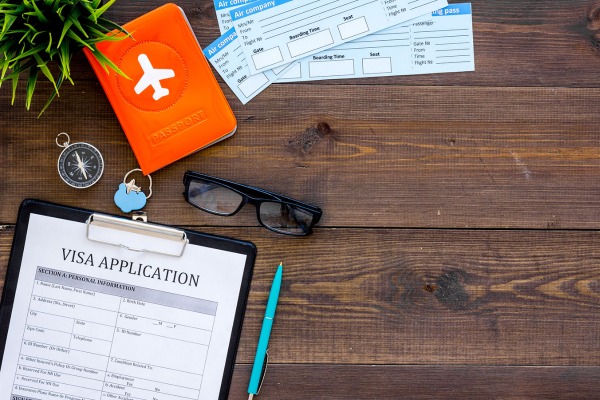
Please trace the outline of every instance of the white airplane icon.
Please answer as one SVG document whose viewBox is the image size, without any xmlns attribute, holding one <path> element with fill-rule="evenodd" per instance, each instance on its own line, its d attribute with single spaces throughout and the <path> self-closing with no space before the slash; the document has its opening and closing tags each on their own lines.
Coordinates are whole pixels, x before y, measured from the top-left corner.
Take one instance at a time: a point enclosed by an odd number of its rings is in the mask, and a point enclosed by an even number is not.
<svg viewBox="0 0 600 400">
<path fill-rule="evenodd" d="M 174 77 L 176 73 L 171 69 L 154 69 L 147 55 L 142 53 L 138 57 L 138 61 L 144 72 L 144 74 L 137 83 L 134 89 L 135 93 L 138 95 L 151 85 L 154 90 L 153 99 L 157 101 L 161 98 L 169 94 L 169 89 L 161 87 L 160 81 L 166 79 Z"/>
</svg>

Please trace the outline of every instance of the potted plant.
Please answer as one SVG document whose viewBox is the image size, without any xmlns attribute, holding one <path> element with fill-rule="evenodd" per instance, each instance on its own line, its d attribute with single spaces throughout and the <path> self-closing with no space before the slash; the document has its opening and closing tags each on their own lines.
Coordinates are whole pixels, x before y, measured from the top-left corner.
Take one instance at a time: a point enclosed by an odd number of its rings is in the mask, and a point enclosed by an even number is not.
<svg viewBox="0 0 600 400">
<path fill-rule="evenodd" d="M 123 72 L 97 49 L 96 44 L 101 41 L 110 40 L 121 40 L 129 35 L 119 25 L 103 17 L 104 12 L 117 0 L 110 0 L 103 4 L 101 0 L 0 0 L 0 85 L 6 81 L 12 81 L 12 97 L 11 104 L 14 104 L 20 74 L 27 75 L 26 88 L 26 107 L 29 111 L 39 72 L 53 85 L 52 93 L 40 112 L 40 116 L 58 94 L 61 86 L 65 80 L 73 83 L 70 72 L 70 62 L 73 54 L 86 46 L 105 69 L 110 68 L 124 76 Z"/>
</svg>

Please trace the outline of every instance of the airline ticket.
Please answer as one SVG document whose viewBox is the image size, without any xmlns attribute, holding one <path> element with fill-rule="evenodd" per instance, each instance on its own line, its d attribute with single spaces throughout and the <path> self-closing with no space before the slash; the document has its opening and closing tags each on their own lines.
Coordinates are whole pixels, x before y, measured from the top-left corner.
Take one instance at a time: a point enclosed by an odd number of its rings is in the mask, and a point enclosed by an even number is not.
<svg viewBox="0 0 600 400">
<path fill-rule="evenodd" d="M 448 6 L 404 23 L 312 55 L 295 62 L 287 72 L 281 76 L 278 82 L 283 82 L 354 78 L 452 72 L 475 71 L 471 3 L 461 3 Z"/>
<path fill-rule="evenodd" d="M 214 0 L 214 5 L 217 17 L 220 33 L 223 34 L 233 27 L 232 20 L 231 21 L 230 11 L 236 8 L 239 8 L 244 5 L 258 0 Z"/>
<path fill-rule="evenodd" d="M 370 34 L 444 7 L 448 5 L 447 0 L 268 0 L 259 0 L 230 11 L 231 20 L 238 35 L 251 72 L 254 73 L 286 64 L 315 53 Z"/>
<path fill-rule="evenodd" d="M 245 104 L 261 92 L 280 76 L 287 72 L 287 68 L 278 69 L 276 74 L 272 69 L 261 72 L 252 75 L 245 57 L 240 46 L 237 34 L 233 28 L 231 28 L 207 47 L 203 49 L 203 53 L 241 102 Z"/>
</svg>

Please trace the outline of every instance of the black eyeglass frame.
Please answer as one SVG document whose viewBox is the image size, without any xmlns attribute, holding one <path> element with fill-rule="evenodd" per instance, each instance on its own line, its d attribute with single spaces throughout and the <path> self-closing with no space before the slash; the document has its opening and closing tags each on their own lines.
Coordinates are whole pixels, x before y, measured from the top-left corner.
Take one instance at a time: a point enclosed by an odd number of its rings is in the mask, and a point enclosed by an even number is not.
<svg viewBox="0 0 600 400">
<path fill-rule="evenodd" d="M 319 207 L 273 192 L 253 186 L 238 183 L 192 171 L 187 171 L 184 175 L 183 181 L 185 188 L 183 194 L 186 201 L 193 206 L 201 210 L 215 215 L 224 216 L 232 216 L 239 212 L 246 204 L 251 204 L 255 205 L 258 222 L 265 228 L 278 233 L 294 236 L 304 236 L 310 234 L 314 225 L 318 223 L 322 215 L 322 211 Z M 197 206 L 190 201 L 188 193 L 190 184 L 194 179 L 198 179 L 217 184 L 222 186 L 237 193 L 242 197 L 242 201 L 236 210 L 230 213 L 219 213 Z M 313 217 L 305 232 L 299 233 L 294 233 L 287 231 L 278 230 L 263 223 L 260 213 L 260 205 L 266 202 L 287 204 L 311 213 Z"/>
</svg>

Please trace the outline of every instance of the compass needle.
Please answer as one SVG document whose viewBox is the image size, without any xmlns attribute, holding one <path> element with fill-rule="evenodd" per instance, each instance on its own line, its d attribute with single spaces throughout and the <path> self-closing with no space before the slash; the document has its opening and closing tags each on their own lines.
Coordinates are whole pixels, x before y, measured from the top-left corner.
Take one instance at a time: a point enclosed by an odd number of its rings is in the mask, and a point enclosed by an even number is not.
<svg viewBox="0 0 600 400">
<path fill-rule="evenodd" d="M 75 152 L 76 157 L 78 162 L 78 167 L 86 180 L 88 179 L 85 168 L 85 165 L 77 152 Z"/>
</svg>

